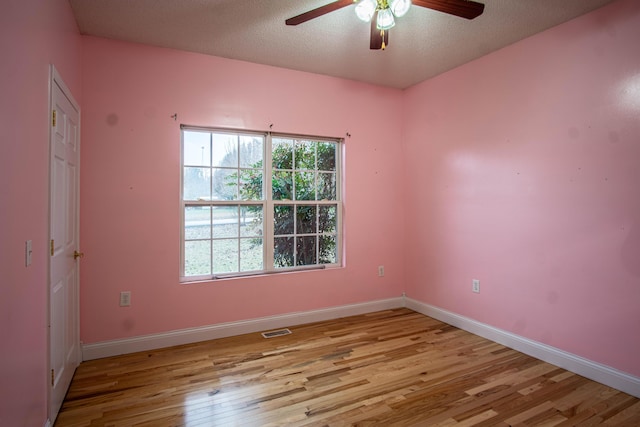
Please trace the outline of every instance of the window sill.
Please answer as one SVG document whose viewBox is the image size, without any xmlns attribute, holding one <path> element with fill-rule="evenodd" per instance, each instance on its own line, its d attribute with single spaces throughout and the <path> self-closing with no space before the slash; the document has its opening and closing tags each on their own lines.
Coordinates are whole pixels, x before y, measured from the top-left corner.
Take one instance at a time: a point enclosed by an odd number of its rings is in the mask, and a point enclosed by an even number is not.
<svg viewBox="0 0 640 427">
<path fill-rule="evenodd" d="M 231 279 L 239 279 L 255 277 L 261 277 L 274 275 L 313 271 L 334 269 L 342 267 L 340 264 L 325 264 L 317 266 L 286 268 L 269 271 L 259 271 L 243 273 L 236 273 L 222 274 L 211 276 L 180 277 L 180 284 L 197 284 L 205 282 L 212 282 Z"/>
</svg>

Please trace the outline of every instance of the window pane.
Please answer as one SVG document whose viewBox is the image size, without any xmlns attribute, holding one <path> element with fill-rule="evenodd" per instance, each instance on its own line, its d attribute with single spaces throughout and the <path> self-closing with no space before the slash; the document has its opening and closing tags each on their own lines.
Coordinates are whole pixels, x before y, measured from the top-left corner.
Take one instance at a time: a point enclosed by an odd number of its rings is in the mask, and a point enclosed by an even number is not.
<svg viewBox="0 0 640 427">
<path fill-rule="evenodd" d="M 213 247 L 214 252 L 213 263 L 213 270 L 215 274 L 238 272 L 238 247 L 239 239 L 224 239 L 222 240 L 213 240 Z"/>
<path fill-rule="evenodd" d="M 229 167 L 238 168 L 238 136 L 230 134 L 212 134 L 212 166 Z"/>
<path fill-rule="evenodd" d="M 336 200 L 336 177 L 335 173 L 318 173 L 318 180 L 317 184 L 318 196 L 318 200 Z"/>
<path fill-rule="evenodd" d="M 185 131 L 183 141 L 184 146 L 183 155 L 183 159 L 184 165 L 195 166 L 210 166 L 211 154 L 211 142 L 210 133 L 206 132 L 201 132 Z"/>
<path fill-rule="evenodd" d="M 316 264 L 316 236 L 303 236 L 296 238 L 296 265 L 311 265 Z"/>
<path fill-rule="evenodd" d="M 293 206 L 289 205 L 274 205 L 274 235 L 285 235 L 294 233 L 294 223 Z"/>
<path fill-rule="evenodd" d="M 319 142 L 317 146 L 318 170 L 327 171 L 336 171 L 336 150 L 337 144 L 324 142 Z"/>
<path fill-rule="evenodd" d="M 186 240 L 201 239 L 211 239 L 211 208 L 206 206 L 202 207 L 198 206 L 196 207 L 185 207 L 184 218 L 185 225 L 184 237 Z"/>
<path fill-rule="evenodd" d="M 185 261 L 185 276 L 207 275 L 211 275 L 211 243 L 210 239 L 205 241 L 186 241 L 184 253 Z"/>
<path fill-rule="evenodd" d="M 237 170 L 229 169 L 223 169 L 213 168 L 213 193 L 212 200 L 238 200 L 238 174 Z"/>
<path fill-rule="evenodd" d="M 213 206 L 213 237 L 217 238 L 238 237 L 239 233 L 238 206 Z"/>
<path fill-rule="evenodd" d="M 292 191 L 293 187 L 292 172 L 278 171 L 273 172 L 272 187 L 273 200 L 293 200 L 293 195 Z"/>
<path fill-rule="evenodd" d="M 319 264 L 333 264 L 337 262 L 337 253 L 336 236 L 325 236 L 319 236 Z"/>
<path fill-rule="evenodd" d="M 335 233 L 337 228 L 337 207 L 334 205 L 330 206 L 319 206 L 319 224 L 318 229 L 319 233 Z"/>
<path fill-rule="evenodd" d="M 314 172 L 295 172 L 295 200 L 315 200 L 315 176 Z"/>
<path fill-rule="evenodd" d="M 210 200 L 211 196 L 211 180 L 210 169 L 206 168 L 192 167 L 184 167 L 183 184 L 183 200 Z"/>
<path fill-rule="evenodd" d="M 239 195 L 242 200 L 263 200 L 263 179 L 262 170 L 252 169 L 240 169 L 240 182 Z"/>
<path fill-rule="evenodd" d="M 339 183 L 340 142 L 334 141 L 321 141 L 290 136 L 273 137 L 266 135 L 219 130 L 182 130 L 183 204 L 183 247 L 185 276 L 205 276 L 328 264 L 338 264 L 341 242 L 338 218 L 341 205 Z M 273 224 L 264 225 L 265 206 L 272 206 Z M 270 194 L 264 192 L 268 186 L 272 189 Z M 268 157 L 271 164 L 264 164 Z"/>
<path fill-rule="evenodd" d="M 240 244 L 241 251 L 240 260 L 240 271 L 248 271 L 263 270 L 263 240 L 259 238 L 254 239 L 241 239 Z"/>
<path fill-rule="evenodd" d="M 292 267 L 294 264 L 294 237 L 275 237 L 274 240 L 274 267 L 279 268 L 288 267 Z"/>
<path fill-rule="evenodd" d="M 315 143 L 307 141 L 296 141 L 295 148 L 295 169 L 299 169 L 314 170 L 316 165 L 315 160 Z"/>
<path fill-rule="evenodd" d="M 240 233 L 241 237 L 263 237 L 263 221 L 262 206 L 240 206 Z"/>
<path fill-rule="evenodd" d="M 296 207 L 296 226 L 297 234 L 301 234 L 316 233 L 316 206 L 301 205 Z"/>
<path fill-rule="evenodd" d="M 293 141 L 288 139 L 278 139 L 274 138 L 272 141 L 272 162 L 273 168 L 278 169 L 293 169 Z"/>
<path fill-rule="evenodd" d="M 242 168 L 262 168 L 263 156 L 263 138 L 256 136 L 241 136 L 239 143 L 239 166 Z"/>
</svg>

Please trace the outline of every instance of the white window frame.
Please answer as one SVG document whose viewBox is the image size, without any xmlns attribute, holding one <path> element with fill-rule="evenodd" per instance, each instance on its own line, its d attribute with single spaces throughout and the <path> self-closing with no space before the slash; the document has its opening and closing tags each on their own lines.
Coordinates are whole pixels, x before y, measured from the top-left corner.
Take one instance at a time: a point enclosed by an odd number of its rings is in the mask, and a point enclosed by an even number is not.
<svg viewBox="0 0 640 427">
<path fill-rule="evenodd" d="M 343 262 L 343 238 L 342 221 L 343 211 L 342 188 L 343 164 L 342 155 L 344 139 L 340 138 L 323 137 L 304 135 L 241 130 L 237 129 L 191 126 L 181 124 L 180 169 L 180 283 L 197 282 L 228 278 L 283 273 L 289 272 L 341 267 Z M 259 201 L 231 200 L 185 201 L 183 196 L 184 186 L 184 168 L 189 165 L 184 164 L 184 131 L 195 131 L 215 133 L 225 133 L 237 135 L 258 135 L 264 138 L 263 150 L 263 199 Z M 192 206 L 231 206 L 261 205 L 263 210 L 263 270 L 191 276 L 185 276 L 185 207 Z M 336 143 L 336 200 L 272 200 L 272 141 L 275 138 L 320 142 Z M 329 264 L 320 264 L 286 267 L 274 267 L 274 205 L 287 205 L 298 206 L 302 205 L 323 206 L 336 206 L 336 262 Z M 294 239 L 300 236 L 315 236 L 319 238 L 324 234 L 320 233 L 297 234 L 294 230 Z M 314 170 L 318 173 L 317 164 Z"/>
</svg>

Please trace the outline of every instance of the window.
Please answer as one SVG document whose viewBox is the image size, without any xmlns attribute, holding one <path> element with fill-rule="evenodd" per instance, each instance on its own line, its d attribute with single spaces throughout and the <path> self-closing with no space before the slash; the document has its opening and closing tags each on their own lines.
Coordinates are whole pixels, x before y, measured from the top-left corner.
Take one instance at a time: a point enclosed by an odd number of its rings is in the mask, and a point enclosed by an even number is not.
<svg viewBox="0 0 640 427">
<path fill-rule="evenodd" d="M 182 126 L 182 225 L 181 278 L 186 281 L 341 265 L 340 141 L 333 139 L 197 128 Z"/>
</svg>

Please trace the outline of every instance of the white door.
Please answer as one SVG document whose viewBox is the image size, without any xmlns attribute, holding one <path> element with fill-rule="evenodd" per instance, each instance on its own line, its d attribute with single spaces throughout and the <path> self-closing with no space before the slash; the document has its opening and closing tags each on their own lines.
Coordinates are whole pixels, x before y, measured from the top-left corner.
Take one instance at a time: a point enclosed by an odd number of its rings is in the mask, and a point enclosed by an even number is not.
<svg viewBox="0 0 640 427">
<path fill-rule="evenodd" d="M 50 138 L 50 240 L 49 245 L 50 264 L 49 287 L 49 337 L 50 359 L 50 409 L 49 418 L 51 422 L 55 420 L 76 368 L 80 361 L 79 336 L 79 240 L 78 236 L 79 224 L 78 212 L 79 208 L 78 180 L 79 176 L 79 125 L 80 115 L 79 108 L 53 66 L 51 77 Z"/>
</svg>

